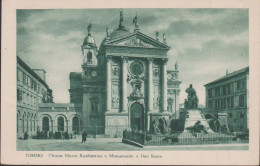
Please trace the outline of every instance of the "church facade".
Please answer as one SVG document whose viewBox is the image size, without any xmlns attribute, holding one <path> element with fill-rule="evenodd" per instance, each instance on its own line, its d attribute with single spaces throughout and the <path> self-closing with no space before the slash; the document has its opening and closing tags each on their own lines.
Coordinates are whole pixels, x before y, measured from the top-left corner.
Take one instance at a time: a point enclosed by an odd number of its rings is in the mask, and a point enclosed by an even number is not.
<svg viewBox="0 0 260 166">
<path fill-rule="evenodd" d="M 166 34 L 163 35 L 163 41 L 159 41 L 157 32 L 155 39 L 146 35 L 139 30 L 137 16 L 134 18 L 135 28 L 132 33 L 123 23 L 123 13 L 120 11 L 120 17 L 119 24 L 110 34 L 107 28 L 107 34 L 98 49 L 91 31 L 91 24 L 88 28 L 88 34 L 85 38 L 81 47 L 83 60 L 82 65 L 82 72 L 70 72 L 70 102 L 73 103 L 77 112 L 81 112 L 81 120 L 82 130 L 91 131 L 95 128 L 96 132 L 100 134 L 112 135 L 120 133 L 127 128 L 135 130 L 149 131 L 153 123 L 163 117 L 166 119 L 170 118 L 179 119 L 179 97 L 181 81 L 178 80 L 178 63 L 175 64 L 175 70 L 167 71 L 168 53 L 170 49 L 166 42 Z"/>
</svg>

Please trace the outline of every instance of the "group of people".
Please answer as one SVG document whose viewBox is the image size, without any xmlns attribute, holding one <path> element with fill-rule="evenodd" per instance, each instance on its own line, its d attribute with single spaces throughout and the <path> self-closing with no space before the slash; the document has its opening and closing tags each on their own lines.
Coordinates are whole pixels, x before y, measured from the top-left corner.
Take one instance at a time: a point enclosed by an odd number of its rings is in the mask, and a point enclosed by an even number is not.
<svg viewBox="0 0 260 166">
<path fill-rule="evenodd" d="M 60 139 L 67 140 L 71 138 L 72 138 L 72 134 L 69 135 L 68 132 L 58 131 L 57 130 L 54 134 L 52 131 L 37 131 L 36 138 L 39 139 Z"/>
<path fill-rule="evenodd" d="M 55 133 L 48 131 L 37 131 L 36 138 L 37 139 L 61 139 L 65 140 L 72 139 L 72 134 L 69 135 L 68 132 L 64 132 L 56 131 Z M 82 143 L 85 143 L 87 139 L 87 135 L 86 131 L 83 131 L 82 136 Z M 27 130 L 24 134 L 24 140 L 27 140 L 29 135 L 28 134 Z"/>
</svg>

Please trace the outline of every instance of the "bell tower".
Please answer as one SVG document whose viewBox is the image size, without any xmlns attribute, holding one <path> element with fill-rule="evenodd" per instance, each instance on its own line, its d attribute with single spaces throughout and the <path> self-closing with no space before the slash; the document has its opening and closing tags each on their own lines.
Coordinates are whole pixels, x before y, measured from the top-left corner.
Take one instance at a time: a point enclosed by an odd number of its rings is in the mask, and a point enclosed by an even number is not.
<svg viewBox="0 0 260 166">
<path fill-rule="evenodd" d="M 92 66 L 97 66 L 98 62 L 97 64 L 97 47 L 95 41 L 90 32 L 91 30 L 92 25 L 90 23 L 87 28 L 88 32 L 88 34 L 85 38 L 82 46 L 81 47 L 83 59 L 83 66 L 91 67 Z"/>
</svg>

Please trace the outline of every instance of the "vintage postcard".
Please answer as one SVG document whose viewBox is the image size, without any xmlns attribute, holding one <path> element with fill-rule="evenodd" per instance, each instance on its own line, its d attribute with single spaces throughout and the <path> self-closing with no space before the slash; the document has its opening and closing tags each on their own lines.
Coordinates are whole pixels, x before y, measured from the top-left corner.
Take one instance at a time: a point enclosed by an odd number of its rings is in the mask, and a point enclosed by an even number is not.
<svg viewBox="0 0 260 166">
<path fill-rule="evenodd" d="M 209 164 L 219 165 L 230 164 L 255 165 L 259 163 L 259 55 L 260 18 L 260 1 L 235 1 L 231 4 L 219 1 L 167 1 L 163 2 L 149 1 L 72 1 L 20 1 L 12 0 L 3 2 L 2 51 L 2 97 L 1 164 L 99 164 L 115 165 L 120 164 L 196 164 L 200 165 Z"/>
</svg>

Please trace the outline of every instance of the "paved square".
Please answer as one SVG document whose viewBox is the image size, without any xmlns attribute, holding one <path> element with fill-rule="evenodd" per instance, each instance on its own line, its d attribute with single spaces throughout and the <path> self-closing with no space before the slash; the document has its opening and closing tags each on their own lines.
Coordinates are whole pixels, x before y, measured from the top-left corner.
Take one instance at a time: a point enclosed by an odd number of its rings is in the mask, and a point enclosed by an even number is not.
<svg viewBox="0 0 260 166">
<path fill-rule="evenodd" d="M 38 140 L 34 139 L 24 140 L 17 139 L 17 150 L 20 151 L 149 151 L 172 150 L 200 150 L 249 150 L 248 144 L 228 144 L 208 145 L 195 145 L 161 146 L 160 147 L 156 146 L 151 146 L 142 148 L 127 144 L 123 143 L 121 138 L 97 138 L 99 139 L 88 138 L 85 143 L 81 143 L 81 138 L 66 140 Z"/>
</svg>

